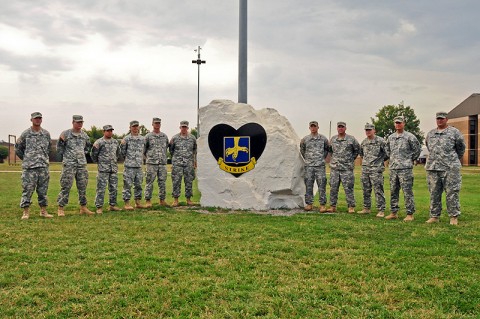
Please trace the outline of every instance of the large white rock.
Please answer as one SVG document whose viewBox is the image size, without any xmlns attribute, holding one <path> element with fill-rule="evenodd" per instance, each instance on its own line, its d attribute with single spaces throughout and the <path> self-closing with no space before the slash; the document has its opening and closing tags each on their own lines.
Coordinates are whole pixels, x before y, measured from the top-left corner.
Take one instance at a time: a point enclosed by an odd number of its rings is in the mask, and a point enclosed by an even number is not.
<svg viewBox="0 0 480 319">
<path fill-rule="evenodd" d="M 275 110 L 270 108 L 255 110 L 248 104 L 235 103 L 229 100 L 214 100 L 207 106 L 201 108 L 199 114 L 201 135 L 198 141 L 198 184 L 201 195 L 201 206 L 219 207 L 233 209 L 248 209 L 263 210 L 283 208 L 294 208 L 303 207 L 305 190 L 303 178 L 304 163 L 299 150 L 299 139 L 289 121 Z M 260 124 L 265 129 L 267 136 L 266 146 L 254 169 L 238 177 L 232 175 L 220 169 L 208 146 L 208 135 L 213 126 L 220 124 L 227 124 L 237 129 L 246 124 L 251 122 Z"/>
</svg>

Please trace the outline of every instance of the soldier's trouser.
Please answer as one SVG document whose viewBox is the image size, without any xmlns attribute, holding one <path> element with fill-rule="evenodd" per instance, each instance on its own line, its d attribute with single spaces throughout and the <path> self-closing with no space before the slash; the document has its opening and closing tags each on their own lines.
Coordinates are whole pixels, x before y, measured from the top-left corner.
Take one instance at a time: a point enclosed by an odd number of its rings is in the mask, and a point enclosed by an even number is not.
<svg viewBox="0 0 480 319">
<path fill-rule="evenodd" d="M 146 175 L 145 200 L 151 200 L 153 192 L 153 185 L 156 177 L 158 182 L 159 192 L 159 200 L 165 200 L 166 196 L 166 184 L 167 172 L 166 165 L 147 164 Z"/>
<path fill-rule="evenodd" d="M 442 207 L 442 194 L 444 190 L 446 194 L 446 201 L 447 211 L 450 217 L 455 217 L 460 215 L 460 209 L 459 194 L 462 182 L 462 177 L 459 169 L 451 169 L 448 171 L 427 171 L 427 179 L 430 195 L 430 217 L 438 217 L 441 215 Z"/>
<path fill-rule="evenodd" d="M 123 175 L 123 186 L 122 197 L 124 201 L 129 201 L 131 198 L 131 192 L 132 184 L 134 187 L 134 200 L 138 200 L 142 199 L 142 191 L 143 173 L 141 167 L 125 167 Z"/>
<path fill-rule="evenodd" d="M 363 193 L 364 208 L 369 209 L 371 208 L 371 198 L 372 186 L 374 191 L 376 202 L 376 204 L 378 211 L 384 211 L 386 205 L 385 201 L 384 188 L 384 177 L 382 172 L 367 172 L 362 169 L 361 178 Z"/>
<path fill-rule="evenodd" d="M 40 207 L 44 207 L 48 205 L 48 201 L 47 194 L 49 183 L 49 171 L 48 167 L 42 167 L 40 168 L 26 169 L 22 171 L 22 178 L 21 176 L 23 190 L 20 203 L 20 207 L 23 208 L 29 207 L 31 204 L 31 198 L 35 190 L 35 188 L 38 196 L 38 203 Z"/>
<path fill-rule="evenodd" d="M 340 183 L 342 184 L 346 195 L 346 200 L 349 207 L 354 207 L 356 206 L 354 194 L 354 171 L 352 170 L 338 171 L 340 170 L 331 169 L 330 174 L 330 202 L 331 206 L 336 206 L 338 199 L 338 194 Z"/>
<path fill-rule="evenodd" d="M 114 207 L 117 203 L 117 196 L 118 176 L 116 172 L 98 172 L 97 179 L 97 185 L 95 201 L 95 206 L 100 209 L 104 203 L 105 192 L 108 184 L 109 196 L 109 205 Z"/>
<path fill-rule="evenodd" d="M 57 202 L 59 206 L 63 207 L 67 205 L 69 200 L 69 194 L 75 178 L 79 197 L 79 205 L 84 206 L 87 204 L 86 191 L 88 183 L 88 173 L 86 165 L 77 166 L 75 165 L 64 165 L 62 171 L 60 179 L 60 183 L 61 189 L 59 194 L 57 198 Z"/>
<path fill-rule="evenodd" d="M 195 179 L 195 171 L 193 166 L 185 166 L 174 165 L 172 168 L 171 178 L 172 177 L 173 190 L 172 194 L 174 198 L 179 198 L 181 191 L 181 182 L 183 177 L 185 185 L 185 197 L 188 198 L 192 197 L 193 194 L 192 189 L 193 180 Z"/>
<path fill-rule="evenodd" d="M 325 205 L 327 201 L 326 192 L 327 177 L 326 176 L 325 166 L 305 166 L 305 173 L 304 180 L 306 188 L 305 199 L 305 203 L 308 205 L 312 205 L 314 196 L 313 191 L 315 181 L 316 181 L 318 188 L 319 197 L 319 201 L 320 205 Z"/>
<path fill-rule="evenodd" d="M 400 188 L 403 189 L 405 203 L 407 215 L 414 214 L 415 210 L 415 204 L 414 199 L 413 188 L 414 178 L 412 169 L 401 169 L 397 170 L 394 169 L 390 170 L 390 174 L 391 206 L 391 213 L 397 213 L 399 210 L 399 198 Z"/>
</svg>

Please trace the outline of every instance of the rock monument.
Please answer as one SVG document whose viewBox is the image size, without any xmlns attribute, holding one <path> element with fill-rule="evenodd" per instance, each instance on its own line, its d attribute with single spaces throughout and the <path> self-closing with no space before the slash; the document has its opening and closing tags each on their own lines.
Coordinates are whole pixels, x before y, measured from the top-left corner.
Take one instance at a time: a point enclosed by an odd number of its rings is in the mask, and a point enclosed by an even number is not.
<svg viewBox="0 0 480 319">
<path fill-rule="evenodd" d="M 265 210 L 286 208 L 290 209 L 303 207 L 305 190 L 303 178 L 304 162 L 300 154 L 299 147 L 300 139 L 287 119 L 275 110 L 270 108 L 255 110 L 252 106 L 227 100 L 214 100 L 207 106 L 201 108 L 199 113 L 201 131 L 201 135 L 198 141 L 198 186 L 201 193 L 201 205 L 205 206 L 235 209 L 246 209 Z"/>
</svg>

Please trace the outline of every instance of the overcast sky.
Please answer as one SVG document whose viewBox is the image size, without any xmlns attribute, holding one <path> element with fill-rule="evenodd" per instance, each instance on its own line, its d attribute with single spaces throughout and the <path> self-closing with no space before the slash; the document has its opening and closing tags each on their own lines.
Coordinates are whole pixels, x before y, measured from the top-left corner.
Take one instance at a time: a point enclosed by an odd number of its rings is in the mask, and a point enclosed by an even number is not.
<svg viewBox="0 0 480 319">
<path fill-rule="evenodd" d="M 112 124 L 118 134 L 127 132 L 129 120 L 137 119 L 151 129 L 151 117 L 162 117 L 162 130 L 170 136 L 177 133 L 180 120 L 189 120 L 195 127 L 197 102 L 197 66 L 190 61 L 196 58 L 195 48 L 200 44 L 206 64 L 201 66 L 200 106 L 204 106 L 214 99 L 237 100 L 238 58 L 238 0 L 126 0 L 122 1 L 104 0 L 16 0 L 0 2 L 0 140 L 7 140 L 9 134 L 20 135 L 30 124 L 30 112 L 39 111 L 44 115 L 43 125 L 55 139 L 65 129 L 70 128 L 72 114 L 83 114 L 86 128 Z M 449 111 L 473 93 L 480 92 L 480 25 L 478 21 L 480 2 L 476 0 L 395 1 L 381 0 L 256 0 L 248 3 L 248 103 L 257 109 L 274 108 L 289 119 L 300 137 L 308 134 L 308 121 L 319 121 L 321 133 L 327 135 L 330 121 L 335 125 L 338 120 L 347 121 L 347 132 L 356 136 L 360 140 L 364 138 L 363 125 L 384 105 L 401 103 L 413 107 L 421 122 L 421 129 L 425 132 L 435 125 L 434 113 L 440 110 Z"/>
</svg>

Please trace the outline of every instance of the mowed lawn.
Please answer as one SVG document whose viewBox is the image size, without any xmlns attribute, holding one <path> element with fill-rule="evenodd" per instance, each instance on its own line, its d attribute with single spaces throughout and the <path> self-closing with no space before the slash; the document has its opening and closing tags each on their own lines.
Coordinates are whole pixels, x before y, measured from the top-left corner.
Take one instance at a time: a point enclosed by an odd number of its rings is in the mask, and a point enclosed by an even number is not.
<svg viewBox="0 0 480 319">
<path fill-rule="evenodd" d="M 446 212 L 442 213 L 441 224 L 427 225 L 429 199 L 423 167 L 415 167 L 415 188 L 417 211 L 412 224 L 375 218 L 375 213 L 368 215 L 301 213 L 290 216 L 259 214 L 210 208 L 161 208 L 156 205 L 150 210 L 123 211 L 88 217 L 78 215 L 78 195 L 74 186 L 64 218 L 43 219 L 39 217 L 36 194 L 30 220 L 22 221 L 19 205 L 21 191 L 20 168 L 0 163 L 0 318 L 480 318 L 480 170 L 476 168 L 463 168 L 462 213 L 457 227 L 449 226 Z M 55 200 L 59 190 L 59 172 L 52 172 L 49 192 L 50 212 L 55 212 Z M 93 210 L 95 191 L 95 166 L 88 166 L 91 172 L 88 192 L 89 206 Z M 356 181 L 357 208 L 361 209 L 362 199 L 358 167 Z M 338 209 L 346 211 L 344 194 L 342 189 Z M 170 178 L 166 189 L 171 203 L 171 183 Z M 121 179 L 120 175 L 118 199 L 121 205 Z M 60 170 L 60 165 L 53 164 L 51 170 Z M 405 215 L 402 199 L 401 219 Z M 196 190 L 195 201 L 200 199 Z"/>
</svg>

